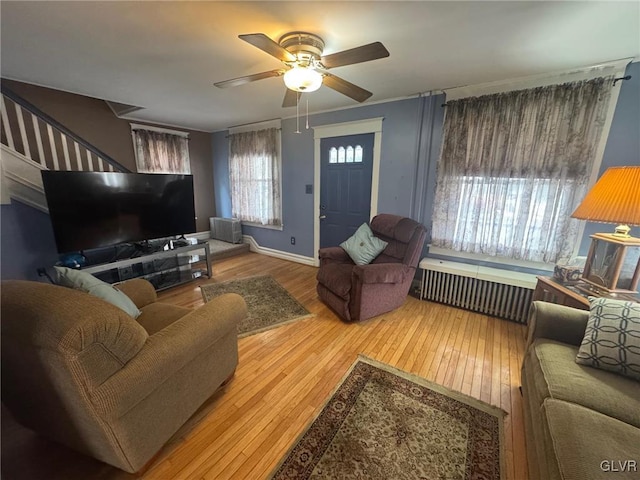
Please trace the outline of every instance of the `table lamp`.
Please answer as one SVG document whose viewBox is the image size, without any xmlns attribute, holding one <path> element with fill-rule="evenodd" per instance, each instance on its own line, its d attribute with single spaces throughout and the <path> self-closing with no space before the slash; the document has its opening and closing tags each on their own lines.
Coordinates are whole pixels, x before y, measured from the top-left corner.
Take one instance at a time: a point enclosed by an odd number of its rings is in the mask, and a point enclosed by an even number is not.
<svg viewBox="0 0 640 480">
<path fill-rule="evenodd" d="M 598 289 L 611 293 L 636 293 L 640 276 L 640 239 L 629 235 L 630 229 L 629 225 L 640 225 L 640 166 L 625 166 L 623 167 L 612 167 L 606 170 L 571 216 L 580 219 L 603 223 L 612 223 L 617 225 L 613 233 L 597 233 L 590 236 L 592 240 L 581 279 Z"/>
</svg>

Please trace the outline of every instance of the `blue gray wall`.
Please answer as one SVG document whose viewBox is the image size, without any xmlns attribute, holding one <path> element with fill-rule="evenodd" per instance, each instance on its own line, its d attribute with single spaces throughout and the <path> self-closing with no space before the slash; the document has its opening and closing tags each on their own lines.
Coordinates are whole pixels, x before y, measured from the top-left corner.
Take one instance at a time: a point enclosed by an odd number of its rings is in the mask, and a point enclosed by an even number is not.
<svg viewBox="0 0 640 480">
<path fill-rule="evenodd" d="M 410 99 L 353 108 L 309 116 L 310 126 L 317 126 L 384 116 L 378 211 L 409 216 L 423 222 L 430 233 L 431 219 L 435 189 L 435 167 L 440 149 L 444 111 L 440 105 L 445 101 L 443 96 Z M 313 257 L 313 195 L 304 194 L 304 185 L 313 183 L 313 129 L 305 130 L 295 135 L 295 118 L 282 121 L 283 191 L 283 231 L 270 230 L 257 227 L 243 227 L 243 232 L 253 236 L 260 245 L 282 251 Z M 628 65 L 626 73 L 633 79 L 622 82 L 619 96 L 599 175 L 613 165 L 639 165 L 640 158 L 640 62 Z M 220 132 L 213 135 L 214 164 L 217 216 L 231 216 L 231 204 L 228 183 L 228 151 L 227 132 Z M 589 235 L 610 229 L 604 224 L 587 223 L 579 254 L 586 255 L 590 241 Z M 290 245 L 290 236 L 296 236 L 296 245 Z M 639 228 L 634 228 L 635 236 L 640 236 Z"/>
<path fill-rule="evenodd" d="M 0 223 L 1 235 L 0 250 L 1 262 L 0 271 L 2 279 L 13 279 L 38 280 L 37 269 L 41 267 L 51 267 L 57 262 L 58 258 L 53 231 L 49 215 L 19 202 L 14 201 L 9 205 L 1 205 L 0 210 Z"/>
<path fill-rule="evenodd" d="M 383 123 L 378 212 L 412 216 L 429 226 L 431 219 L 435 163 L 439 153 L 441 132 L 444 110 L 441 106 L 444 101 L 444 95 L 437 95 L 362 106 L 326 113 L 311 115 L 309 121 L 310 127 L 380 117 L 384 117 Z M 305 184 L 314 184 L 314 141 L 313 128 L 303 129 L 296 135 L 296 118 L 282 120 L 283 231 L 244 226 L 243 233 L 253 236 L 260 246 L 310 257 L 316 256 L 313 250 L 314 223 L 313 194 L 305 193 Z M 214 175 L 216 186 L 216 203 L 218 216 L 231 216 L 231 211 L 228 182 L 228 144 L 225 131 L 213 135 Z M 293 235 L 296 239 L 296 244 L 291 246 L 290 239 Z M 422 206 L 415 209 L 416 201 Z"/>
<path fill-rule="evenodd" d="M 228 131 L 212 133 L 213 176 L 214 187 L 214 197 L 216 208 L 216 216 L 231 217 L 231 199 L 229 185 L 228 143 L 227 139 Z"/>
<path fill-rule="evenodd" d="M 444 109 L 440 107 L 444 97 L 436 96 L 403 100 L 314 115 L 310 116 L 310 124 L 315 126 L 384 116 L 378 211 L 411 216 L 430 227 L 435 181 L 435 165 L 439 152 Z M 284 231 L 245 227 L 244 232 L 253 236 L 263 246 L 311 257 L 313 256 L 313 194 L 305 194 L 304 185 L 313 183 L 313 130 L 302 130 L 302 134 L 295 134 L 295 118 L 282 121 L 283 177 L 283 203 Z M 47 215 L 17 202 L 2 206 L 0 212 L 1 252 L 0 278 L 37 279 L 37 267 L 53 265 L 58 259 L 50 221 Z M 639 165 L 640 159 L 640 63 L 633 63 L 626 70 L 633 78 L 622 83 L 618 102 L 603 158 L 601 173 L 613 165 Z M 228 152 L 227 131 L 211 134 L 216 216 L 231 216 L 228 177 Z M 611 226 L 588 223 L 581 247 L 581 254 L 587 254 L 590 234 L 608 230 Z M 296 246 L 290 244 L 290 236 L 296 236 Z M 640 237 L 640 230 L 636 227 L 633 234 Z"/>
<path fill-rule="evenodd" d="M 631 75 L 631 79 L 621 82 L 619 97 L 605 149 L 602 163 L 598 177 L 602 175 L 607 168 L 615 166 L 625 166 L 640 165 L 640 63 L 636 62 L 629 65 L 626 70 L 626 75 Z M 613 231 L 614 226 L 605 224 L 588 222 L 586 226 L 580 249 L 580 255 L 587 255 L 590 242 L 589 235 L 600 232 L 609 233 Z M 634 227 L 631 232 L 633 236 L 640 237 L 640 227 Z"/>
</svg>

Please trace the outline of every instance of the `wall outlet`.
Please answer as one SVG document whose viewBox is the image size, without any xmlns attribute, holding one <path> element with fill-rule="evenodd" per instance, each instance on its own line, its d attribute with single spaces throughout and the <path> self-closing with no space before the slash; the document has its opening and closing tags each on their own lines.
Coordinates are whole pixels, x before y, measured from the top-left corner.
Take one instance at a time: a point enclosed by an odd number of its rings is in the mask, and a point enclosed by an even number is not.
<svg viewBox="0 0 640 480">
<path fill-rule="evenodd" d="M 313 186 L 312 184 L 309 184 L 305 185 L 305 193 L 308 194 L 312 194 L 313 192 Z"/>
<path fill-rule="evenodd" d="M 295 237 L 292 236 L 291 239 L 291 244 L 294 245 L 295 245 L 296 241 Z"/>
</svg>

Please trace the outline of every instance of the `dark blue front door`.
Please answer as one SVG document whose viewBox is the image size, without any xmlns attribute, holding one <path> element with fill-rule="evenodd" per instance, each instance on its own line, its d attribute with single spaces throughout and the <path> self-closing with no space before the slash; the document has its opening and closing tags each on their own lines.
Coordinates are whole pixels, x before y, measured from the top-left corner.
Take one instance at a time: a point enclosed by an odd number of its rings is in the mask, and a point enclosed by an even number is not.
<svg viewBox="0 0 640 480">
<path fill-rule="evenodd" d="M 336 246 L 351 236 L 360 225 L 370 220 L 371 187 L 373 156 L 374 133 L 327 138 L 321 139 L 321 154 L 320 231 L 320 247 Z"/>
</svg>

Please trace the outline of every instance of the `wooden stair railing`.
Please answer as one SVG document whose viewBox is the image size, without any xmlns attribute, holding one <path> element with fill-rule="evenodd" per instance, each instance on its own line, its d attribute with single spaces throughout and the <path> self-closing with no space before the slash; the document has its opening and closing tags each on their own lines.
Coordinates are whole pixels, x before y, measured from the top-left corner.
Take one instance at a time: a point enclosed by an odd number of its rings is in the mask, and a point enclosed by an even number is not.
<svg viewBox="0 0 640 480">
<path fill-rule="evenodd" d="M 106 154 L 33 105 L 4 86 L 0 84 L 1 92 L 0 102 L 2 126 L 1 133 L 1 143 L 40 165 L 44 169 L 58 170 L 127 172 L 131 171 Z"/>
</svg>

